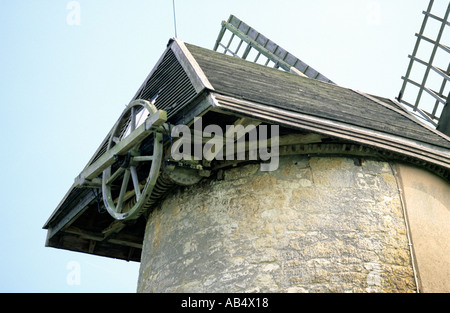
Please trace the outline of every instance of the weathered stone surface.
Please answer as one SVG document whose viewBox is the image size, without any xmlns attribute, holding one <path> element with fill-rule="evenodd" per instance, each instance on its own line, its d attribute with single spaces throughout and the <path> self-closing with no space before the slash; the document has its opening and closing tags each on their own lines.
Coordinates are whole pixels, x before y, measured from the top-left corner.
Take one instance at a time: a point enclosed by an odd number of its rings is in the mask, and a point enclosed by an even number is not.
<svg viewBox="0 0 450 313">
<path fill-rule="evenodd" d="M 411 242 L 413 243 L 416 268 L 419 278 L 419 282 L 420 292 L 439 293 L 450 293 L 450 239 L 450 195 L 450 183 L 423 169 L 417 167 L 404 164 L 397 164 L 396 167 L 404 193 L 404 200 L 409 222 L 409 228 L 411 232 Z"/>
<path fill-rule="evenodd" d="M 366 160 L 360 165 L 351 158 L 290 156 L 281 158 L 279 169 L 273 172 L 259 172 L 259 164 L 234 168 L 225 171 L 222 180 L 205 180 L 196 185 L 175 191 L 149 217 L 144 242 L 138 286 L 138 292 L 407 292 L 416 291 L 403 214 L 396 182 L 389 165 L 384 162 Z"/>
</svg>

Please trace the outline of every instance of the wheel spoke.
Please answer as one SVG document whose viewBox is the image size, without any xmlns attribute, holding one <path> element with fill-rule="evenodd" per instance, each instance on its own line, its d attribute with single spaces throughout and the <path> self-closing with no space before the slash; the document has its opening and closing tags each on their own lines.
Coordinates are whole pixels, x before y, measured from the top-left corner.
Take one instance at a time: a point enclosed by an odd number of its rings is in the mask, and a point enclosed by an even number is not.
<svg viewBox="0 0 450 313">
<path fill-rule="evenodd" d="M 152 156 L 135 156 L 134 158 L 133 156 L 133 161 L 140 162 L 147 161 L 151 161 L 155 158 Z"/>
<path fill-rule="evenodd" d="M 122 205 L 124 201 L 124 197 L 126 192 L 130 176 L 130 170 L 127 169 L 125 172 L 120 191 L 119 197 L 117 203 L 117 212 L 120 213 L 121 213 L 122 209 Z"/>
<path fill-rule="evenodd" d="M 132 179 L 137 201 L 140 199 L 141 195 L 141 191 L 140 189 L 138 177 L 136 169 L 134 166 L 131 166 L 130 169 Z"/>
<path fill-rule="evenodd" d="M 151 193 L 158 177 L 162 159 L 162 135 L 152 129 L 151 134 L 155 137 L 153 147 L 153 155 L 140 155 L 140 151 L 141 141 L 133 138 L 137 142 L 127 146 L 128 154 L 125 156 L 124 151 L 119 154 L 126 157 L 124 160 L 120 158 L 103 170 L 102 185 L 102 190 L 105 206 L 112 217 L 118 220 L 137 219 L 144 211 L 145 205 L 145 201 Z M 107 148 L 109 150 L 114 149 L 115 146 L 132 133 L 136 131 L 149 116 L 158 113 L 158 109 L 150 102 L 142 99 L 139 99 L 130 104 L 123 113 L 111 132 Z M 120 160 L 122 167 L 116 167 Z M 158 123 L 163 117 L 158 115 Z M 142 171 L 137 168 L 143 164 Z"/>
<path fill-rule="evenodd" d="M 131 118 L 130 125 L 131 123 L 130 127 L 131 126 L 130 128 L 131 132 L 135 130 L 136 126 L 136 118 L 135 109 L 133 106 L 131 109 Z"/>
<path fill-rule="evenodd" d="M 106 180 L 106 185 L 110 185 L 113 182 L 122 174 L 125 169 L 121 167 L 115 172 L 115 173 Z"/>
</svg>

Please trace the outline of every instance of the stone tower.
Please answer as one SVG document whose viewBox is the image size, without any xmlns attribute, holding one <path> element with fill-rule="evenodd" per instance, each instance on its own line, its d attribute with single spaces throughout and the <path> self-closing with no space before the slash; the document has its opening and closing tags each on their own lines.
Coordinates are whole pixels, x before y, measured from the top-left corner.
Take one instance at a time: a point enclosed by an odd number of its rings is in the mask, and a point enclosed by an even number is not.
<svg viewBox="0 0 450 313">
<path fill-rule="evenodd" d="M 450 227 L 450 138 L 420 122 L 394 101 L 341 87 L 331 83 L 260 65 L 195 46 L 173 39 L 125 111 L 61 202 L 44 227 L 48 230 L 47 246 L 141 262 L 138 292 L 419 292 L 450 291 Z M 144 124 L 135 123 L 139 114 L 148 110 Z"/>
</svg>

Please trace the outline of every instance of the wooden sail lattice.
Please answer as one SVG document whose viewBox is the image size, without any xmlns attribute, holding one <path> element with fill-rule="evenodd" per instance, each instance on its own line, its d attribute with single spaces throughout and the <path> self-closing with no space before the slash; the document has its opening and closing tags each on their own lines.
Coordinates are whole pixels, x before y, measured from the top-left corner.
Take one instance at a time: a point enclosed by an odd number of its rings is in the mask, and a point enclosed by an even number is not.
<svg viewBox="0 0 450 313">
<path fill-rule="evenodd" d="M 223 21 L 222 26 L 214 47 L 214 51 L 220 52 L 267 66 L 271 66 L 275 68 L 322 81 L 329 83 L 333 83 L 331 80 L 269 39 L 259 32 L 242 21 L 234 15 L 230 15 L 228 21 Z"/>
<path fill-rule="evenodd" d="M 435 127 L 439 128 L 439 124 L 445 122 L 440 120 L 447 102 L 448 102 L 450 74 L 450 24 L 449 20 L 450 6 L 450 2 L 447 2 L 447 7 L 433 7 L 435 0 L 430 0 L 427 10 L 423 12 L 424 16 L 422 24 L 419 32 L 414 35 L 417 37 L 412 54 L 408 56 L 410 60 L 405 76 L 402 77 L 403 83 L 399 94 L 397 100 L 416 115 Z M 445 2 L 439 2 L 438 5 L 443 5 Z M 444 11 L 442 16 L 437 15 Z"/>
</svg>

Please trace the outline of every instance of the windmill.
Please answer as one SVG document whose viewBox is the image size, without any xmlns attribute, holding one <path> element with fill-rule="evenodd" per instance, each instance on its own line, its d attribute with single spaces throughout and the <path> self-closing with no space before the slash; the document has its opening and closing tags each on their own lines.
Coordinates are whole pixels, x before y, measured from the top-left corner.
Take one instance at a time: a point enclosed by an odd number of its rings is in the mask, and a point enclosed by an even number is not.
<svg viewBox="0 0 450 313">
<path fill-rule="evenodd" d="M 141 290 L 147 290 L 147 281 L 154 288 L 172 288 L 185 283 L 183 276 L 190 262 L 179 262 L 189 253 L 192 259 L 200 257 L 195 268 L 219 277 L 228 270 L 227 259 L 235 254 L 222 249 L 210 259 L 201 256 L 211 255 L 210 250 L 198 253 L 187 244 L 191 238 L 208 244 L 198 245 L 198 249 L 209 247 L 209 243 L 216 247 L 235 238 L 239 248 L 252 253 L 254 233 L 246 236 L 247 226 L 230 235 L 228 225 L 239 225 L 229 220 L 249 217 L 245 225 L 259 225 L 258 215 L 246 213 L 270 203 L 270 209 L 295 214 L 294 220 L 303 221 L 310 208 L 321 214 L 312 227 L 325 233 L 332 229 L 334 236 L 324 236 L 324 240 L 341 236 L 341 242 L 352 241 L 352 250 L 359 251 L 359 243 L 381 225 L 383 236 L 375 236 L 368 257 L 399 251 L 413 255 L 406 218 L 400 209 L 412 211 L 412 233 L 417 241 L 418 263 L 434 269 L 450 252 L 444 244 L 432 250 L 419 250 L 430 237 L 437 243 L 448 234 L 447 216 L 450 173 L 450 138 L 441 131 L 449 122 L 448 87 L 448 44 L 444 42 L 450 5 L 442 18 L 432 11 L 431 0 L 422 25 L 398 102 L 340 86 L 233 15 L 224 21 L 212 50 L 184 42 L 177 38 L 170 39 L 162 55 L 72 185 L 44 226 L 48 230 L 46 244 L 50 247 L 139 262 L 142 269 Z M 293 223 L 287 231 L 280 231 L 282 240 L 267 247 L 294 253 L 280 254 L 282 264 L 300 272 L 310 264 L 295 247 L 282 245 L 304 237 L 303 228 Z M 266 133 L 261 142 L 277 158 L 283 158 L 285 168 L 263 173 L 242 171 L 247 166 L 268 161 L 265 157 L 249 158 L 255 140 L 250 130 L 270 128 L 271 138 Z M 407 269 L 405 290 L 419 290 L 415 265 L 403 256 L 388 256 L 376 260 L 391 273 L 393 264 L 381 264 L 385 260 L 396 260 Z M 334 226 L 347 224 L 352 217 L 373 223 L 375 228 L 363 227 L 349 237 L 346 229 L 343 234 Z M 418 267 L 424 282 L 438 282 L 449 288 L 450 262 L 445 261 L 442 274 L 432 277 Z M 269 199 L 280 199 L 275 187 L 279 183 L 290 191 L 280 192 L 292 198 L 274 207 Z M 431 56 L 426 62 L 418 53 L 419 42 L 433 43 Z M 396 218 L 399 236 L 385 237 L 393 224 L 384 222 L 386 212 Z M 431 39 L 424 31 L 428 20 L 440 22 L 436 39 Z M 416 64 L 427 67 L 420 84 L 413 75 Z M 166 274 L 181 271 L 183 275 L 170 274 L 174 280 L 158 281 L 161 268 Z M 349 251 L 346 246 L 331 253 L 347 259 Z M 384 239 L 399 244 L 399 249 L 384 249 Z M 337 212 L 335 217 L 345 217 L 345 222 L 339 223 L 322 212 Z M 419 96 L 410 101 L 410 86 L 419 87 Z M 441 86 L 431 87 L 431 74 L 437 74 Z M 360 288 L 362 281 L 358 275 L 349 288 Z M 287 271 L 283 277 L 288 285 L 295 282 Z M 280 230 L 288 229 L 284 219 L 275 218 L 273 222 L 281 221 Z M 359 273 L 373 274 L 368 267 L 362 264 Z M 260 175 L 275 184 L 261 184 L 261 178 L 251 175 Z M 349 273 L 345 262 L 326 262 L 342 264 L 342 273 Z M 174 132 L 178 127 L 187 131 L 181 137 Z M 244 153 L 238 158 L 237 148 L 241 142 Z M 182 152 L 183 159 L 174 158 L 174 151 Z M 215 157 L 224 149 L 228 158 Z M 179 208 L 168 209 L 171 203 L 180 203 Z M 432 97 L 433 103 L 425 102 L 425 94 Z M 215 281 L 223 288 L 222 280 L 215 278 L 208 283 Z M 418 218 L 430 212 L 430 220 Z M 444 59 L 446 68 L 434 61 Z M 204 121 L 204 127 L 197 128 L 198 120 Z M 248 130 L 240 133 L 231 131 L 239 128 Z M 224 222 L 227 227 L 217 227 L 217 222 Z M 295 256 L 296 264 L 290 264 L 291 255 Z M 417 201 L 417 195 L 423 196 L 425 201 Z M 176 223 L 178 217 L 190 219 Z M 217 263 L 224 268 L 212 270 Z M 231 173 L 239 173 L 235 182 Z M 197 148 L 205 154 L 196 155 Z M 342 282 L 331 279 L 340 287 Z M 383 214 L 371 214 L 379 209 Z M 423 124 L 417 117 L 432 125 Z M 425 285 L 424 290 L 435 290 Z M 214 138 L 214 151 L 210 146 Z M 346 274 L 341 279 L 348 282 Z M 251 196 L 241 197 L 248 192 Z"/>
<path fill-rule="evenodd" d="M 410 60 L 405 76 L 402 77 L 403 81 L 397 100 L 416 115 L 430 125 L 436 128 L 445 134 L 450 135 L 450 107 L 449 103 L 450 81 L 450 31 L 449 26 L 450 2 L 445 8 L 445 1 L 440 1 L 435 4 L 434 0 L 430 0 L 426 11 L 423 11 L 424 16 L 422 24 L 419 32 L 415 34 L 417 38 L 411 55 L 408 56 Z"/>
</svg>

